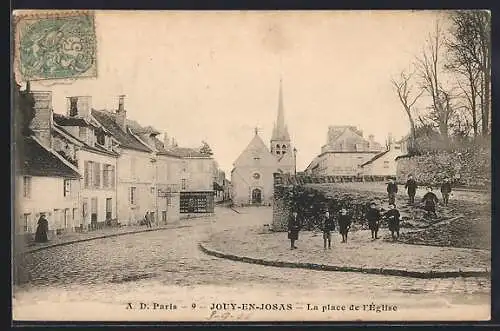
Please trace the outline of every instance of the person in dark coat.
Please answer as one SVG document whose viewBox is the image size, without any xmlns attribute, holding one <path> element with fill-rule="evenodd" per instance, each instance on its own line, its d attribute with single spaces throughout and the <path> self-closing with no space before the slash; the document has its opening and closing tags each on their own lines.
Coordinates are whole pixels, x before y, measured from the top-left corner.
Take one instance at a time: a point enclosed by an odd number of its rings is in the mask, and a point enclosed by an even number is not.
<svg viewBox="0 0 500 331">
<path fill-rule="evenodd" d="M 437 217 L 436 208 L 437 202 L 438 204 L 438 199 L 436 195 L 432 192 L 433 188 L 429 186 L 427 189 L 427 193 L 423 196 L 422 202 L 424 203 L 424 211 L 425 209 L 427 213 L 426 215 L 428 216 L 433 215 L 431 216 Z"/>
<path fill-rule="evenodd" d="M 300 219 L 298 215 L 297 211 L 293 211 L 293 212 L 288 221 L 288 239 L 290 239 L 291 243 L 291 249 L 298 249 L 295 245 L 295 241 L 298 240 L 298 236 L 300 228 Z"/>
<path fill-rule="evenodd" d="M 35 241 L 38 242 L 47 242 L 48 240 L 48 221 L 46 218 L 45 214 L 41 214 L 39 219 L 35 236 Z"/>
<path fill-rule="evenodd" d="M 370 205 L 369 209 L 365 215 L 365 219 L 366 218 L 368 222 L 369 228 L 371 231 L 372 239 L 378 239 L 379 221 L 380 223 L 381 216 L 380 212 L 376 207 L 376 203 L 372 202 Z"/>
<path fill-rule="evenodd" d="M 399 238 L 400 225 L 400 214 L 398 210 L 396 209 L 395 205 L 389 205 L 389 209 L 388 211 L 384 213 L 383 217 L 388 221 L 388 226 L 392 236 L 393 240 L 395 240 Z"/>
<path fill-rule="evenodd" d="M 347 240 L 348 232 L 350 228 L 351 224 L 351 219 L 352 221 L 351 215 L 348 214 L 346 208 L 342 208 L 338 217 L 339 231 L 342 236 L 342 243 L 347 243 Z"/>
<path fill-rule="evenodd" d="M 322 228 L 324 244 L 324 249 L 326 249 L 328 243 L 328 249 L 331 249 L 331 232 L 335 230 L 335 224 L 332 214 L 331 216 L 328 210 L 326 210 L 322 216 Z"/>
<path fill-rule="evenodd" d="M 146 211 L 145 217 L 145 221 L 146 225 L 148 228 L 152 228 L 151 219 L 151 215 L 149 211 Z"/>
<path fill-rule="evenodd" d="M 407 189 L 407 191 L 409 198 L 409 202 L 410 204 L 414 204 L 414 200 L 416 193 L 417 188 L 418 186 L 412 175 L 410 175 L 409 174 L 408 179 L 405 185 L 405 189 Z"/>
<path fill-rule="evenodd" d="M 398 192 L 398 187 L 394 180 L 395 179 L 391 179 L 387 185 L 387 191 L 389 200 L 389 204 L 394 204 L 395 202 L 396 193 Z"/>
<path fill-rule="evenodd" d="M 446 178 L 442 184 L 441 187 L 441 192 L 443 200 L 444 205 L 447 206 L 449 201 L 449 197 L 452 191 L 451 183 L 450 182 L 448 178 Z"/>
</svg>

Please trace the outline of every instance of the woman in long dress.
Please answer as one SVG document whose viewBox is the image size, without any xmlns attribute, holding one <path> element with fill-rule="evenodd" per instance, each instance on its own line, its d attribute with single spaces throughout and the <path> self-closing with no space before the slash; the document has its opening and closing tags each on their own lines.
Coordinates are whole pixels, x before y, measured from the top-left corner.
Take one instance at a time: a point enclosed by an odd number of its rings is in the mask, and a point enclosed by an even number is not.
<svg viewBox="0 0 500 331">
<path fill-rule="evenodd" d="M 46 215 L 42 214 L 39 219 L 37 228 L 35 236 L 35 241 L 38 242 L 47 242 L 48 240 L 48 221 L 45 216 Z"/>
</svg>

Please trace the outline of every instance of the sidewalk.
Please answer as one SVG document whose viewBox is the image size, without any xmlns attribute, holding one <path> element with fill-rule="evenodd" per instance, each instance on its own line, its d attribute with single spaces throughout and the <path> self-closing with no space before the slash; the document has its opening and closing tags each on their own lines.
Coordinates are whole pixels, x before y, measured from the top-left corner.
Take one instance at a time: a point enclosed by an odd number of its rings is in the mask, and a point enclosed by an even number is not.
<svg viewBox="0 0 500 331">
<path fill-rule="evenodd" d="M 388 235 L 384 229 L 380 233 L 381 239 L 372 241 L 370 231 L 361 230 L 349 234 L 349 240 L 347 244 L 340 243 L 340 235 L 336 232 L 332 233 L 332 250 L 323 250 L 323 239 L 321 233 L 301 232 L 296 245 L 298 249 L 290 251 L 290 243 L 285 232 L 276 233 L 266 232 L 261 228 L 237 228 L 220 232 L 213 235 L 207 241 L 200 244 L 201 250 L 208 254 L 237 261 L 281 267 L 303 268 L 323 270 L 371 273 L 421 278 L 469 277 L 489 277 L 490 263 L 490 252 L 485 250 L 417 245 L 404 244 L 386 239 Z"/>
<path fill-rule="evenodd" d="M 87 232 L 72 232 L 50 237 L 48 242 L 44 243 L 39 243 L 32 241 L 27 242 L 24 251 L 26 253 L 33 252 L 51 247 L 65 245 L 80 242 L 129 234 L 144 232 L 179 228 L 192 226 L 193 225 L 182 224 L 182 222 L 176 222 L 178 223 L 164 225 L 154 226 L 151 229 L 144 226 L 135 225 L 101 229 Z"/>
</svg>

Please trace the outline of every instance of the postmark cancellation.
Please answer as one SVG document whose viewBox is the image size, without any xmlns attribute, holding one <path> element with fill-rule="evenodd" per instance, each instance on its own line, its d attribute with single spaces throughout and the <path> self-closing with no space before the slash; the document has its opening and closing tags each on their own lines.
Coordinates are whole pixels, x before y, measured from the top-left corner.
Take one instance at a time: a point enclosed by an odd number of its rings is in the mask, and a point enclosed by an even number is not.
<svg viewBox="0 0 500 331">
<path fill-rule="evenodd" d="M 94 13 L 90 11 L 16 11 L 13 18 L 15 35 L 14 62 L 16 81 L 63 79 L 90 77 L 96 77 L 97 73 L 96 58 L 97 44 L 94 21 Z"/>
</svg>

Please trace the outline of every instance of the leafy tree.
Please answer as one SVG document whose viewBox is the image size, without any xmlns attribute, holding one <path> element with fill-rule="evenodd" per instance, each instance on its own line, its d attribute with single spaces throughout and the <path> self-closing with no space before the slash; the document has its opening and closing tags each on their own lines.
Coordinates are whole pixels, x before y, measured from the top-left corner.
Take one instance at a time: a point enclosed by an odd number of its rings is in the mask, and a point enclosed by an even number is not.
<svg viewBox="0 0 500 331">
<path fill-rule="evenodd" d="M 200 148 L 200 153 L 208 155 L 213 155 L 212 149 L 211 148 L 206 141 L 202 141 L 202 146 Z"/>
</svg>

